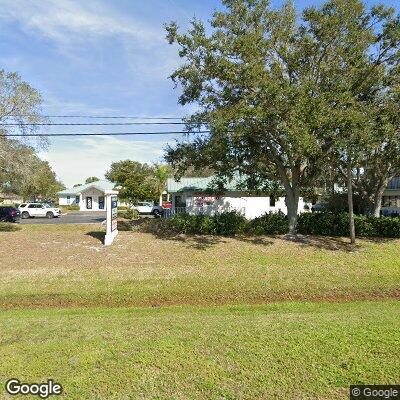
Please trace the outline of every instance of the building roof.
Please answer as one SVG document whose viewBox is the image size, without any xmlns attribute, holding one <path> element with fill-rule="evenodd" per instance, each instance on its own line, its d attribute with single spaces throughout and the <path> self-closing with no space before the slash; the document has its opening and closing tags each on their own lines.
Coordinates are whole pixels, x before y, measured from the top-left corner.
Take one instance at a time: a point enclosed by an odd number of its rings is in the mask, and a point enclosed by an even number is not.
<svg viewBox="0 0 400 400">
<path fill-rule="evenodd" d="M 179 182 L 174 179 L 170 177 L 167 181 L 167 192 L 171 193 L 184 192 L 200 192 L 212 189 L 214 177 L 212 175 L 211 177 L 193 178 L 181 178 Z M 239 188 L 242 182 L 239 177 L 235 177 L 224 185 L 224 191 L 240 191 L 243 190 Z"/>
<path fill-rule="evenodd" d="M 85 184 L 71 188 L 68 188 L 64 190 L 58 192 L 58 195 L 76 195 L 90 188 L 94 188 L 102 192 L 114 189 L 115 185 L 111 182 L 106 180 L 100 180 L 91 183 Z"/>
<path fill-rule="evenodd" d="M 394 177 L 389 183 L 387 187 L 387 189 L 392 190 L 400 189 L 400 177 Z"/>
</svg>

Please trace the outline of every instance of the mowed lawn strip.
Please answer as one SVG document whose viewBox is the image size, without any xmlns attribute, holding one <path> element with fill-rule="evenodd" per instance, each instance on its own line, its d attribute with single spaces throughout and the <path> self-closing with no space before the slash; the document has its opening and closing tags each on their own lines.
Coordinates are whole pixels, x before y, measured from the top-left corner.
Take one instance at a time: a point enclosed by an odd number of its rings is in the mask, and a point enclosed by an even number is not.
<svg viewBox="0 0 400 400">
<path fill-rule="evenodd" d="M 0 232 L 0 307 L 6 308 L 23 307 L 67 307 L 191 305 L 255 304 L 283 300 L 337 300 L 400 298 L 400 240 L 373 240 L 359 239 L 357 248 L 353 249 L 346 243 L 347 239 L 315 237 L 308 238 L 305 243 L 289 241 L 284 238 L 260 237 L 179 237 L 158 238 L 150 233 L 130 232 L 121 232 L 111 247 L 104 247 L 100 239 L 102 234 L 97 225 L 26 225 L 18 232 Z"/>
<path fill-rule="evenodd" d="M 145 308 L 8 310 L 0 314 L 0 343 L 1 349 L 0 380 L 4 382 L 13 376 L 30 381 L 42 381 L 50 377 L 63 385 L 66 399 L 128 399 L 132 398 L 163 399 L 348 399 L 348 385 L 357 383 L 372 384 L 396 383 L 400 381 L 400 335 L 400 303 L 395 301 L 363 302 L 329 303 L 286 302 L 259 306 L 189 307 Z"/>
</svg>

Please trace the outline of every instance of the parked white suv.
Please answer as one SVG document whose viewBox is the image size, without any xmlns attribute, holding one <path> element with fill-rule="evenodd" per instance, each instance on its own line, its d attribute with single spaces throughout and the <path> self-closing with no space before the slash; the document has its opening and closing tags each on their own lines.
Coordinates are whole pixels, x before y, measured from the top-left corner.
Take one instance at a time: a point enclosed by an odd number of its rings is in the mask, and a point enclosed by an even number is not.
<svg viewBox="0 0 400 400">
<path fill-rule="evenodd" d="M 133 208 L 137 210 L 141 215 L 154 215 L 154 217 L 158 217 L 162 216 L 164 211 L 162 207 L 154 204 L 154 202 L 146 201 L 141 201 L 143 202 L 138 202 Z"/>
<path fill-rule="evenodd" d="M 60 210 L 49 205 L 45 203 L 22 203 L 19 207 L 21 214 L 21 218 L 25 219 L 29 218 L 38 217 L 45 217 L 50 219 L 55 217 L 59 217 L 61 214 Z"/>
</svg>

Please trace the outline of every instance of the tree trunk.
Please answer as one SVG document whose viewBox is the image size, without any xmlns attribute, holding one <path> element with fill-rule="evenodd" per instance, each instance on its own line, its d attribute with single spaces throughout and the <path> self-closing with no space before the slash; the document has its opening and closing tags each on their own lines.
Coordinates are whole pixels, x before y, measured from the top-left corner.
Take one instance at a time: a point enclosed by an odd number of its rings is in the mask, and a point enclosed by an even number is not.
<svg viewBox="0 0 400 400">
<path fill-rule="evenodd" d="M 289 233 L 291 234 L 295 234 L 297 229 L 298 211 L 298 205 L 299 197 L 298 192 L 299 191 L 291 189 L 293 190 L 287 190 L 286 192 L 286 196 L 287 214 L 289 222 Z"/>
<path fill-rule="evenodd" d="M 159 197 L 159 205 L 162 206 L 162 192 Z"/>
<path fill-rule="evenodd" d="M 391 178 L 385 178 L 380 187 L 378 187 L 374 195 L 374 216 L 379 218 L 380 217 L 380 213 L 381 211 L 383 194 Z"/>
<path fill-rule="evenodd" d="M 352 173 L 351 166 L 350 162 L 348 162 L 347 169 L 347 179 L 348 201 L 349 220 L 350 230 L 350 238 L 351 244 L 355 244 L 355 228 L 354 219 L 353 202 L 353 198 L 352 177 Z"/>
<path fill-rule="evenodd" d="M 380 217 L 381 210 L 382 204 L 382 200 L 384 189 L 375 194 L 374 201 L 374 216 L 378 218 Z"/>
</svg>

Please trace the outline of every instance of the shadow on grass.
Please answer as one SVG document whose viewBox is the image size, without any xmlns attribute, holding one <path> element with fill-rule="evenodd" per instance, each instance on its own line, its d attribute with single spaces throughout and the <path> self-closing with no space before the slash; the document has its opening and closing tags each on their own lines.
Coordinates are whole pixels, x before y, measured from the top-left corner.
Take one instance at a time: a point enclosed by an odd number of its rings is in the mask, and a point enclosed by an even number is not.
<svg viewBox="0 0 400 400">
<path fill-rule="evenodd" d="M 356 244 L 352 245 L 349 238 L 326 236 L 319 236 L 297 235 L 291 235 L 287 234 L 287 235 L 282 236 L 282 239 L 288 241 L 301 244 L 305 246 L 321 249 L 335 251 L 355 252 L 361 249 L 360 241 L 364 242 L 377 243 L 387 243 L 399 240 L 394 238 L 366 238 L 356 237 Z"/>
<path fill-rule="evenodd" d="M 226 243 L 227 238 L 233 238 L 236 240 L 247 243 L 265 246 L 273 244 L 275 242 L 269 238 L 263 237 L 254 237 L 239 235 L 231 236 L 209 235 L 181 234 L 170 231 L 163 223 L 163 220 L 149 220 L 141 219 L 136 221 L 132 221 L 132 229 L 144 233 L 149 233 L 156 237 L 157 239 L 180 242 L 189 247 L 200 250 L 204 250 L 215 245 L 222 243 Z"/>
<path fill-rule="evenodd" d="M 11 223 L 6 223 L 0 222 L 0 232 L 13 232 L 21 230 L 21 227 L 18 225 Z"/>
<path fill-rule="evenodd" d="M 231 237 L 240 242 L 262 246 L 267 246 L 271 245 L 278 239 L 300 244 L 309 247 L 313 247 L 319 249 L 332 251 L 353 252 L 359 251 L 362 247 L 362 242 L 381 243 L 387 243 L 399 239 L 385 238 L 357 238 L 355 246 L 351 244 L 348 238 L 325 236 L 291 235 L 287 234 L 285 235 L 257 236 L 236 235 Z M 125 225 L 127 229 L 122 229 L 118 226 L 120 230 L 126 230 L 149 233 L 158 239 L 181 242 L 189 247 L 202 250 L 220 243 L 226 243 L 227 236 L 198 235 L 180 234 L 171 231 L 166 225 L 163 219 L 156 220 L 152 219 L 140 219 L 135 221 L 122 221 Z"/>
<path fill-rule="evenodd" d="M 99 240 L 100 242 L 104 244 L 105 232 L 103 231 L 90 231 L 85 234 Z"/>
</svg>

